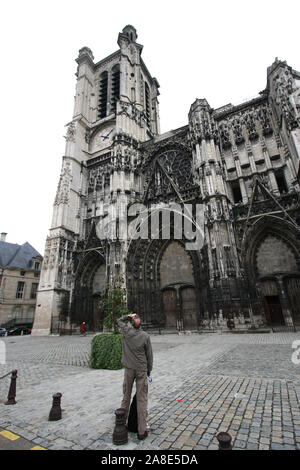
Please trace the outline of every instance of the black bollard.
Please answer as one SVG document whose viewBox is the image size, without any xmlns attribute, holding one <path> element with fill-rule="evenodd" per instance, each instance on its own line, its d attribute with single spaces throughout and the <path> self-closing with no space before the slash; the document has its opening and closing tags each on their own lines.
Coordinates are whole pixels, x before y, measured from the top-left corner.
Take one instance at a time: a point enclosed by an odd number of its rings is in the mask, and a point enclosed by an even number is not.
<svg viewBox="0 0 300 470">
<path fill-rule="evenodd" d="M 116 420 L 115 429 L 114 427 L 113 436 L 113 444 L 118 445 L 126 444 L 128 441 L 128 431 L 125 425 L 125 409 L 121 408 L 115 410 Z"/>
<path fill-rule="evenodd" d="M 9 390 L 6 405 L 12 405 L 17 403 L 15 399 L 16 397 L 16 386 L 17 374 L 17 370 L 13 370 L 11 374 L 11 381 Z"/>
<path fill-rule="evenodd" d="M 53 395 L 53 400 L 52 407 L 49 414 L 49 421 L 55 421 L 60 420 L 62 416 L 61 405 L 61 399 L 62 395 L 61 393 L 57 393 Z"/>
<path fill-rule="evenodd" d="M 231 440 L 231 436 L 226 432 L 221 432 L 216 436 L 219 443 L 219 450 L 232 450 Z"/>
</svg>

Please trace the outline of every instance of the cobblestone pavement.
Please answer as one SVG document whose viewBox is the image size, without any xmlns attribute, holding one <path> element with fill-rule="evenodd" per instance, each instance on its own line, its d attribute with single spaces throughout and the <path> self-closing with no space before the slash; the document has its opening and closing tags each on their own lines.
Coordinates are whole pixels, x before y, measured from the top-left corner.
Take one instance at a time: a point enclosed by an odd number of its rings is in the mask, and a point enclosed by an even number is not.
<svg viewBox="0 0 300 470">
<path fill-rule="evenodd" d="M 153 383 L 149 387 L 149 436 L 145 441 L 139 442 L 134 434 L 129 433 L 129 442 L 121 449 L 217 449 L 216 434 L 221 431 L 229 431 L 232 436 L 234 449 L 300 449 L 300 365 L 294 365 L 291 360 L 293 340 L 300 339 L 300 333 L 238 334 L 214 334 L 174 335 L 151 335 L 154 353 Z M 4 406 L 9 384 L 9 378 L 0 380 L 0 426 L 49 449 L 116 449 L 112 442 L 112 432 L 114 425 L 114 410 L 120 406 L 123 375 L 123 371 L 91 370 L 88 365 L 91 336 L 53 337 L 25 337 L 4 338 L 7 348 L 7 363 L 0 366 L 0 376 L 13 368 L 18 368 L 17 405 Z M 48 422 L 48 416 L 52 401 L 52 394 L 56 392 L 62 392 L 63 419 L 57 422 Z"/>
</svg>

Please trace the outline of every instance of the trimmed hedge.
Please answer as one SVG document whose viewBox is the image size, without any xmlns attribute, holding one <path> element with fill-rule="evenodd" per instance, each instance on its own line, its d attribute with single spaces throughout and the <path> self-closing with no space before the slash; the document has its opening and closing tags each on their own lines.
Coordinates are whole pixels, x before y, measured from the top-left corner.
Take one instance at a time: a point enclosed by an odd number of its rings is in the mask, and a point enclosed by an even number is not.
<svg viewBox="0 0 300 470">
<path fill-rule="evenodd" d="M 121 364 L 122 350 L 122 334 L 106 333 L 96 335 L 92 340 L 91 344 L 90 367 L 96 369 L 104 369 L 117 370 L 123 368 L 123 365 Z"/>
</svg>

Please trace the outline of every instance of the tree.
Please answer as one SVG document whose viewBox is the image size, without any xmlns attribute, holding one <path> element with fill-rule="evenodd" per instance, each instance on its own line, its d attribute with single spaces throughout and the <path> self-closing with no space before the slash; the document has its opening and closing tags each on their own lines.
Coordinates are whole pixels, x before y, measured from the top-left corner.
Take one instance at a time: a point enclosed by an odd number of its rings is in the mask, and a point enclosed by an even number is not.
<svg viewBox="0 0 300 470">
<path fill-rule="evenodd" d="M 114 333 L 118 333 L 118 326 L 117 319 L 125 315 L 129 315 L 131 313 L 127 307 L 126 296 L 126 289 L 122 286 L 124 286 L 123 278 L 119 276 L 114 278 L 109 286 L 105 290 L 102 294 L 102 299 L 100 302 L 100 308 L 104 315 L 104 319 L 103 323 L 105 327 L 113 328 Z"/>
</svg>

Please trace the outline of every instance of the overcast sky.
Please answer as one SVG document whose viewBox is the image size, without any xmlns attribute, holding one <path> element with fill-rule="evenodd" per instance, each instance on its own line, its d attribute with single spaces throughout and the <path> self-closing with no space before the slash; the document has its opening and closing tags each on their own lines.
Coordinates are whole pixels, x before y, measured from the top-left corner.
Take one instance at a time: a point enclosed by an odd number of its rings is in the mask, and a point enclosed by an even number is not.
<svg viewBox="0 0 300 470">
<path fill-rule="evenodd" d="M 150 72 L 160 83 L 160 112 L 162 133 L 186 124 L 189 107 L 196 98 L 206 98 L 212 107 L 216 108 L 231 102 L 235 104 L 257 95 L 266 85 L 266 70 L 276 57 L 286 60 L 295 70 L 300 70 L 299 39 L 300 2 L 296 0 L 250 0 L 180 0 L 125 1 L 81 0 L 12 0 L 1 3 L 0 37 L 1 41 L 1 176 L 0 193 L 1 215 L 0 232 L 8 232 L 7 241 L 21 244 L 28 240 L 43 256 L 45 241 L 51 221 L 52 209 L 61 167 L 61 159 L 64 153 L 66 125 L 72 118 L 75 89 L 76 57 L 81 46 L 91 47 L 97 62 L 118 49 L 117 42 L 118 34 L 126 24 L 132 24 L 137 30 L 139 43 L 144 45 L 142 56 Z"/>
</svg>

